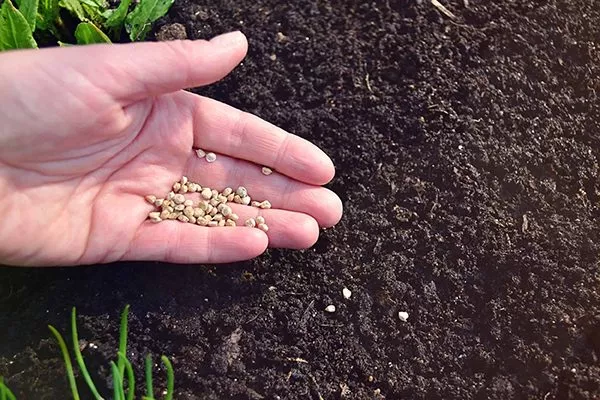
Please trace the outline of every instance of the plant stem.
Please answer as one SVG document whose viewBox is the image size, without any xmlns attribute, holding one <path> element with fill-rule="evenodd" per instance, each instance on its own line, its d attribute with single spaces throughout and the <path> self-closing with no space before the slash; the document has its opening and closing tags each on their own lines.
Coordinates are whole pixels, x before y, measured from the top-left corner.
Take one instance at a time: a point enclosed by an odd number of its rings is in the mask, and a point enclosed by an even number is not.
<svg viewBox="0 0 600 400">
<path fill-rule="evenodd" d="M 123 354 L 126 360 L 127 343 L 128 329 L 128 315 L 130 306 L 126 305 L 122 313 L 121 318 L 120 330 L 119 353 Z M 124 377 L 124 373 L 125 363 L 122 358 L 119 358 L 117 363 L 119 370 L 120 375 L 122 380 Z"/>
<path fill-rule="evenodd" d="M 172 400 L 173 396 L 174 386 L 174 374 L 173 369 L 171 363 L 167 357 L 163 355 L 161 359 L 167 371 L 167 392 L 165 396 L 165 400 Z"/>
<path fill-rule="evenodd" d="M 154 397 L 153 389 L 152 372 L 152 358 L 150 354 L 149 353 L 146 357 L 145 362 L 145 367 L 146 389 L 146 397 L 153 399 Z"/>
<path fill-rule="evenodd" d="M 96 400 L 104 400 L 100 395 L 97 390 L 89 374 L 79 347 L 79 343 L 76 322 L 76 310 L 73 306 L 71 317 L 71 325 L 73 346 L 76 359 L 83 376 L 92 393 Z"/>
<path fill-rule="evenodd" d="M 64 340 L 61 334 L 52 326 L 48 324 L 48 327 L 56 338 L 63 356 L 66 367 L 69 382 L 73 397 L 74 400 L 78 400 L 80 399 L 73 371 L 71 360 Z"/>
</svg>

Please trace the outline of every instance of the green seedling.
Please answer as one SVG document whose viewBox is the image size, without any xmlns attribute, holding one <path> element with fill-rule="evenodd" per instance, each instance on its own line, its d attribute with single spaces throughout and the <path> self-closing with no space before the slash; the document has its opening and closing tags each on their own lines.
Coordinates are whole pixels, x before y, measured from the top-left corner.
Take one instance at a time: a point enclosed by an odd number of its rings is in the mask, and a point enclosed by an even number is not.
<svg viewBox="0 0 600 400">
<path fill-rule="evenodd" d="M 39 48 L 38 42 L 50 42 L 63 47 L 73 41 L 78 45 L 83 45 L 121 41 L 123 28 L 127 31 L 128 41 L 144 41 L 154 22 L 168 12 L 174 0 L 141 0 L 132 8 L 132 0 L 122 0 L 116 8 L 110 8 L 106 0 L 15 0 L 16 7 L 12 0 L 0 0 L 0 51 L 19 49 Z"/>
<path fill-rule="evenodd" d="M 113 400 L 135 400 L 135 377 L 133 368 L 131 363 L 127 358 L 128 319 L 129 305 L 127 305 L 121 315 L 119 337 L 119 348 L 117 354 L 117 362 L 110 361 L 113 385 Z M 76 322 L 76 310 L 73 306 L 71 316 L 71 331 L 73 351 L 79 370 L 95 400 L 105 400 L 98 391 L 89 373 L 79 346 L 79 340 Z M 79 400 L 80 396 L 70 355 L 65 340 L 58 330 L 51 325 L 47 325 L 57 342 L 64 361 L 68 380 L 73 400 Z M 149 353 L 145 359 L 145 373 L 146 393 L 141 400 L 156 400 L 153 393 L 152 370 L 152 358 Z M 174 372 L 170 361 L 164 354 L 161 359 L 167 373 L 167 386 L 164 400 L 172 400 L 174 391 Z M 5 384 L 0 375 L 0 400 L 16 400 L 15 396 Z M 125 389 L 125 377 L 127 384 Z"/>
</svg>

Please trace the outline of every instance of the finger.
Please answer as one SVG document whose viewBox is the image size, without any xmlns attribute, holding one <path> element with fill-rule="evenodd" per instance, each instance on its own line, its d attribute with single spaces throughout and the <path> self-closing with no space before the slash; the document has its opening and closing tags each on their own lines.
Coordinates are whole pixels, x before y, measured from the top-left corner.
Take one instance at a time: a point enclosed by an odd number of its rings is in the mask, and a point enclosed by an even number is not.
<svg viewBox="0 0 600 400">
<path fill-rule="evenodd" d="M 303 183 L 276 172 L 266 176 L 261 172 L 261 167 L 246 161 L 233 158 L 218 154 L 216 162 L 208 163 L 203 159 L 198 158 L 193 151 L 184 174 L 193 181 L 202 185 L 222 191 L 227 186 L 235 189 L 239 186 L 245 186 L 252 198 L 257 201 L 268 200 L 274 208 L 305 213 L 317 220 L 319 226 L 330 227 L 338 223 L 341 218 L 343 210 L 342 202 L 337 195 L 328 189 Z"/>
<path fill-rule="evenodd" d="M 69 67 L 69 84 L 103 89 L 114 98 L 123 103 L 128 103 L 144 98 L 209 84 L 222 79 L 245 57 L 248 44 L 245 36 L 240 32 L 233 32 L 213 38 L 211 41 L 201 40 L 191 41 L 141 42 L 122 44 L 101 44 L 81 46 L 47 48 L 30 52 L 18 52 L 6 55 L 2 62 L 7 69 L 22 69 L 24 65 L 29 66 L 35 71 L 40 69 L 45 71 L 51 68 Z"/>
<path fill-rule="evenodd" d="M 250 218 L 255 218 L 259 215 L 263 217 L 268 228 L 267 234 L 269 239 L 269 247 L 274 248 L 297 249 L 307 249 L 314 245 L 318 239 L 319 233 L 319 227 L 315 219 L 306 214 L 276 209 L 260 209 L 253 207 L 245 206 L 238 204 L 231 204 L 231 208 L 239 217 L 238 226 L 244 226 L 244 223 Z"/>
<path fill-rule="evenodd" d="M 273 168 L 281 173 L 293 178 L 311 184 L 322 185 L 327 183 L 334 177 L 335 169 L 332 161 L 323 151 L 309 141 L 287 132 L 280 128 L 253 115 L 239 110 L 214 100 L 188 93 L 194 104 L 194 145 L 200 148 L 228 155 L 232 157 L 242 159 Z"/>
<path fill-rule="evenodd" d="M 123 260 L 147 260 L 177 263 L 227 263 L 248 260 L 258 256 L 264 252 L 268 244 L 267 235 L 259 229 L 244 227 L 222 227 L 210 228 L 177 221 L 164 221 L 156 224 L 146 220 L 140 228 L 127 253 L 123 256 Z"/>
</svg>

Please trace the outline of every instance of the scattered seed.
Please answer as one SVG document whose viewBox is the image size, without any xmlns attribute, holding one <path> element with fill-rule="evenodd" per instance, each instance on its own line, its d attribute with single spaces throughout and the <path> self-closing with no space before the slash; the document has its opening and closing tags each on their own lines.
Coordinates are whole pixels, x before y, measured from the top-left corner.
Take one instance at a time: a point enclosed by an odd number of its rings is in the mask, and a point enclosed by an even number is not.
<svg viewBox="0 0 600 400">
<path fill-rule="evenodd" d="M 246 220 L 244 224 L 245 226 L 254 228 L 255 226 L 256 228 L 256 222 L 253 218 L 249 218 L 251 219 Z"/>
<path fill-rule="evenodd" d="M 251 201 L 251 200 L 250 196 L 246 196 L 241 199 L 242 204 L 245 205 L 249 205 Z"/>
<path fill-rule="evenodd" d="M 207 226 L 209 221 L 207 219 L 200 217 L 201 218 L 197 218 L 196 224 L 202 226 Z"/>
<path fill-rule="evenodd" d="M 262 167 L 262 173 L 266 176 L 271 175 L 273 171 L 271 171 L 273 170 L 267 167 Z"/>
<path fill-rule="evenodd" d="M 267 200 L 263 200 L 265 201 L 261 202 L 259 207 L 262 209 L 270 209 L 271 207 L 271 203 Z"/>
<path fill-rule="evenodd" d="M 211 209 L 209 214 L 214 217 L 214 214 L 215 216 L 218 212 L 218 210 L 217 209 L 213 207 L 212 209 Z"/>
<path fill-rule="evenodd" d="M 201 149 L 196 149 L 195 151 L 198 158 L 204 158 L 206 156 L 206 152 L 205 152 Z"/>
<path fill-rule="evenodd" d="M 148 215 L 149 218 L 153 220 L 160 219 L 160 212 L 150 212 Z"/>
<path fill-rule="evenodd" d="M 326 312 L 330 313 L 334 313 L 336 311 L 336 307 L 333 305 L 328 305 L 325 309 Z"/>
<path fill-rule="evenodd" d="M 230 219 L 235 222 L 239 220 L 239 216 L 237 214 L 233 213 L 229 215 L 229 219 Z"/>
<path fill-rule="evenodd" d="M 156 200 L 156 196 L 152 195 L 149 195 L 145 196 L 146 201 L 151 204 L 154 204 Z"/>
<path fill-rule="evenodd" d="M 343 288 L 342 292 L 343 296 L 345 299 L 349 299 L 351 297 L 352 293 L 348 288 Z"/>
<path fill-rule="evenodd" d="M 188 186 L 188 190 L 190 193 L 194 193 L 198 191 L 198 185 L 197 185 L 194 183 L 189 183 Z"/>
<path fill-rule="evenodd" d="M 210 200 L 212 196 L 212 192 L 210 188 L 204 188 L 201 193 L 202 198 L 206 200 Z"/>
<path fill-rule="evenodd" d="M 265 222 L 265 221 L 264 217 L 260 216 L 257 216 L 255 219 L 256 223 L 259 224 L 264 224 Z"/>
<path fill-rule="evenodd" d="M 180 182 L 182 186 L 187 184 L 189 180 L 188 179 L 186 176 L 182 176 L 182 177 Z"/>
<path fill-rule="evenodd" d="M 238 195 L 236 194 L 234 197 L 233 201 L 238 204 L 241 204 L 242 202 L 242 198 Z"/>
<path fill-rule="evenodd" d="M 174 207 L 175 212 L 176 211 L 182 211 L 184 210 L 186 206 L 183 204 L 179 204 Z"/>
<path fill-rule="evenodd" d="M 268 224 L 263 223 L 260 223 L 257 225 L 258 229 L 259 229 L 266 233 L 266 231 L 267 233 L 269 229 L 267 225 Z"/>
<path fill-rule="evenodd" d="M 239 186 L 236 190 L 235 194 L 236 193 L 240 198 L 243 198 L 247 196 L 247 190 L 245 187 L 241 186 Z"/>
<path fill-rule="evenodd" d="M 210 163 L 216 161 L 217 157 L 215 153 L 210 152 L 208 153 L 207 153 L 205 157 L 207 162 Z"/>
<path fill-rule="evenodd" d="M 183 215 L 179 215 L 176 219 L 182 222 L 189 222 L 189 218 L 187 216 Z"/>
<path fill-rule="evenodd" d="M 175 182 L 172 187 L 174 192 L 176 192 L 176 193 L 180 191 L 181 187 L 182 186 L 180 182 Z"/>
<path fill-rule="evenodd" d="M 171 213 L 175 211 L 174 208 L 175 207 L 169 206 L 168 206 L 164 209 L 170 212 L 168 213 Z"/>
<path fill-rule="evenodd" d="M 193 206 L 193 201 L 188 199 L 189 200 L 187 200 L 183 203 L 186 207 L 189 206 Z"/>
<path fill-rule="evenodd" d="M 197 207 L 198 208 L 194 208 L 194 212 L 193 215 L 196 219 L 197 218 L 201 217 L 205 215 L 205 213 L 202 209 Z"/>
<path fill-rule="evenodd" d="M 228 217 L 232 214 L 232 210 L 231 207 L 227 206 L 228 205 L 223 205 L 223 206 L 220 211 L 221 211 L 221 213 L 224 217 Z"/>
<path fill-rule="evenodd" d="M 228 187 L 226 188 L 225 188 L 221 194 L 222 194 L 222 195 L 227 197 L 228 196 L 232 193 L 233 193 L 233 189 L 229 187 Z"/>
<path fill-rule="evenodd" d="M 194 216 L 194 211 L 193 207 L 189 206 L 186 206 L 183 211 L 183 214 L 189 218 Z"/>
<path fill-rule="evenodd" d="M 219 213 L 218 213 L 213 216 L 212 215 L 212 219 L 216 221 L 220 221 L 224 219 L 223 215 Z"/>
<path fill-rule="evenodd" d="M 226 203 L 227 201 L 227 197 L 221 194 L 217 197 L 217 200 L 221 203 Z"/>
<path fill-rule="evenodd" d="M 207 211 L 208 209 L 209 203 L 206 201 L 204 200 L 199 202 L 198 207 L 199 208 L 203 211 Z"/>
<path fill-rule="evenodd" d="M 235 195 L 232 193 L 227 196 L 227 201 L 230 202 L 234 201 L 234 199 Z"/>
<path fill-rule="evenodd" d="M 249 204 L 253 207 L 258 207 L 256 208 L 260 207 L 261 202 L 257 201 L 251 201 L 251 204 Z"/>
<path fill-rule="evenodd" d="M 163 210 L 160 214 L 160 218 L 163 219 L 168 219 L 170 212 L 171 211 L 164 209 L 166 210 Z"/>
<path fill-rule="evenodd" d="M 157 199 L 154 201 L 154 205 L 157 207 L 161 207 L 164 202 L 164 199 Z"/>
<path fill-rule="evenodd" d="M 176 194 L 172 191 L 168 193 L 167 198 L 169 200 L 173 200 L 175 195 Z"/>
<path fill-rule="evenodd" d="M 210 214 L 212 211 L 214 207 L 209 203 L 208 205 L 207 203 L 206 210 L 206 214 Z"/>
<path fill-rule="evenodd" d="M 212 227 L 216 227 L 218 226 L 218 222 L 216 221 L 209 221 L 207 225 L 207 226 Z"/>
<path fill-rule="evenodd" d="M 180 187 L 179 193 L 184 194 L 188 192 L 188 186 L 186 185 L 181 185 L 181 189 Z"/>
<path fill-rule="evenodd" d="M 223 219 L 222 219 L 218 221 L 218 226 L 222 227 L 225 226 L 226 221 Z"/>
<path fill-rule="evenodd" d="M 197 220 L 193 215 L 188 217 L 189 218 L 189 222 L 193 224 L 194 224 L 198 221 Z"/>
<path fill-rule="evenodd" d="M 406 322 L 408 319 L 409 315 L 408 313 L 404 311 L 400 311 L 398 314 L 399 319 L 404 322 Z"/>
<path fill-rule="evenodd" d="M 176 204 L 182 204 L 184 203 L 186 199 L 185 198 L 182 194 L 176 194 L 173 199 L 173 200 L 175 203 Z"/>
<path fill-rule="evenodd" d="M 217 207 L 220 204 L 218 200 L 213 198 L 211 198 L 209 202 L 213 207 Z"/>
<path fill-rule="evenodd" d="M 233 227 L 237 225 L 236 222 L 230 219 L 227 219 L 225 222 L 225 226 L 228 226 Z"/>
<path fill-rule="evenodd" d="M 169 214 L 168 218 L 169 220 L 173 220 L 177 219 L 178 216 L 181 215 L 179 212 L 173 212 Z"/>
</svg>

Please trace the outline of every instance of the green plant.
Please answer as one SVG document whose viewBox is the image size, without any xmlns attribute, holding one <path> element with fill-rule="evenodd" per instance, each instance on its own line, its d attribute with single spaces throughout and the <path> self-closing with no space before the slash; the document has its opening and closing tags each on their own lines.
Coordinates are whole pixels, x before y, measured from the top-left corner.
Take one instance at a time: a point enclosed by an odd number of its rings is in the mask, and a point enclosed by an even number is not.
<svg viewBox="0 0 600 400">
<path fill-rule="evenodd" d="M 127 345 L 129 304 L 126 306 L 121 315 L 119 341 L 119 349 L 117 353 L 117 362 L 110 361 L 113 381 L 113 400 L 135 400 L 135 378 L 132 365 L 126 356 Z M 78 366 L 85 381 L 93 396 L 97 400 L 105 400 L 98 391 L 88 371 L 80 349 L 76 321 L 76 310 L 74 306 L 71 315 L 71 328 L 73 349 Z M 79 400 L 80 398 L 70 355 L 66 343 L 62 336 L 52 325 L 48 325 L 58 344 L 64 361 L 70 388 L 74 400 Z M 146 392 L 141 400 L 156 400 L 154 396 L 152 376 L 152 356 L 148 354 L 145 359 L 145 370 Z M 172 400 L 174 391 L 174 373 L 172 365 L 169 359 L 163 355 L 161 359 L 167 373 L 167 385 L 164 400 Z M 16 398 L 0 377 L 0 400 L 16 400 Z M 125 376 L 128 380 L 125 386 Z"/>
<path fill-rule="evenodd" d="M 130 41 L 144 41 L 153 23 L 168 12 L 174 0 L 140 0 L 135 7 L 131 7 L 132 0 L 122 0 L 116 8 L 110 9 L 106 0 L 13 0 L 3 0 L 0 10 L 0 51 L 16 49 L 38 48 L 38 41 L 53 42 L 64 47 L 73 41 L 80 45 L 99 43 L 108 43 L 121 40 L 123 27 Z"/>
</svg>

